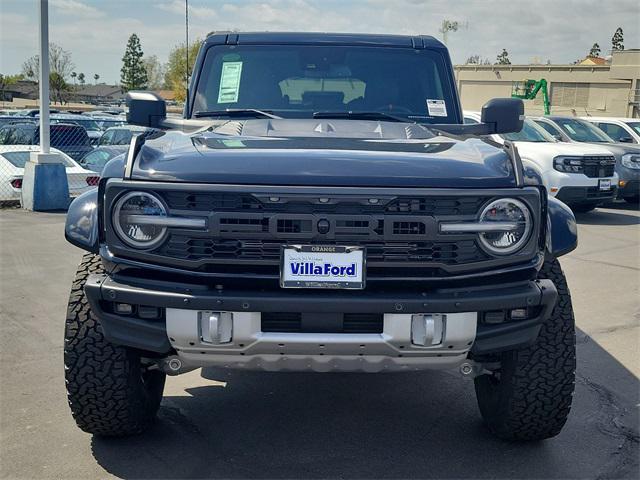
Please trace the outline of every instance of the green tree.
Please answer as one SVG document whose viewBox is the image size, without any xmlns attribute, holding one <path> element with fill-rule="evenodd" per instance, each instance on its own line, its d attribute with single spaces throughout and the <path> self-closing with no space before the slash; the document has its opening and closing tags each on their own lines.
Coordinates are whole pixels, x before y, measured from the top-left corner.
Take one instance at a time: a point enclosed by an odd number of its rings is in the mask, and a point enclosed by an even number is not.
<svg viewBox="0 0 640 480">
<path fill-rule="evenodd" d="M 186 97 L 187 71 L 186 55 L 187 51 L 184 43 L 175 46 L 171 51 L 166 67 L 165 82 L 166 86 L 171 89 L 174 93 L 176 100 L 180 101 L 184 101 Z M 189 75 L 192 72 L 196 57 L 203 40 L 197 39 L 189 47 L 188 58 L 189 56 Z"/>
<path fill-rule="evenodd" d="M 154 90 L 158 90 L 164 88 L 165 76 L 165 67 L 158 59 L 156 55 L 152 55 L 143 59 L 143 63 L 147 74 L 148 82 L 148 88 Z"/>
<path fill-rule="evenodd" d="M 508 57 L 508 52 L 504 48 L 502 52 L 496 57 L 497 63 L 503 65 L 507 64 L 511 64 L 511 63 Z"/>
<path fill-rule="evenodd" d="M 601 49 L 598 43 L 594 43 L 589 52 L 588 57 L 594 58 L 598 58 L 600 57 Z"/>
<path fill-rule="evenodd" d="M 49 78 L 49 81 L 51 93 L 51 98 L 54 103 L 60 103 L 61 105 L 66 101 L 65 93 L 71 89 L 63 76 L 56 72 L 51 71 Z"/>
<path fill-rule="evenodd" d="M 143 61 L 143 51 L 138 36 L 134 33 L 129 38 L 124 55 L 122 59 L 123 63 L 121 70 L 121 79 L 122 91 L 126 91 L 146 88 L 148 80 L 147 73 Z"/>
<path fill-rule="evenodd" d="M 86 80 L 85 79 L 85 74 L 81 72 L 80 72 L 77 77 L 80 84 L 80 85 L 84 85 Z"/>
<path fill-rule="evenodd" d="M 623 42 L 624 40 L 623 33 L 623 29 L 620 27 L 618 27 L 615 32 L 611 40 L 612 42 L 612 51 L 620 51 L 624 50 L 624 46 Z"/>
</svg>

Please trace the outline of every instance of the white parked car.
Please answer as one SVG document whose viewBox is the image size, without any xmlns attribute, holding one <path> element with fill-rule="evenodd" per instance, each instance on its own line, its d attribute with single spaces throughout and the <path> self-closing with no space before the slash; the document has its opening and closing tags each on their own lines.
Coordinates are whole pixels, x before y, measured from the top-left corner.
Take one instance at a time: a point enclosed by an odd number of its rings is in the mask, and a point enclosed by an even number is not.
<svg viewBox="0 0 640 480">
<path fill-rule="evenodd" d="M 527 175 L 539 177 L 551 196 L 556 197 L 577 211 L 588 211 L 601 204 L 615 199 L 618 180 L 615 170 L 615 158 L 607 148 L 589 144 L 573 144 L 560 142 L 530 119 L 526 119 L 521 132 L 503 135 L 491 135 L 490 137 L 495 143 L 504 144 L 505 140 L 513 141 L 517 148 Z M 464 111 L 465 123 L 480 123 L 480 113 Z"/>
<path fill-rule="evenodd" d="M 622 118 L 600 117 L 580 117 L 584 120 L 586 120 L 594 124 L 606 133 L 610 137 L 617 142 L 634 144 L 636 145 L 640 144 L 640 118 Z"/>
<path fill-rule="evenodd" d="M 30 152 L 39 150 L 39 146 L 29 145 L 0 145 L 0 202 L 20 200 L 25 163 L 29 160 Z M 100 177 L 95 172 L 85 169 L 67 155 L 59 150 L 51 147 L 51 152 L 59 155 L 66 168 L 70 196 L 74 197 L 97 186 Z"/>
</svg>

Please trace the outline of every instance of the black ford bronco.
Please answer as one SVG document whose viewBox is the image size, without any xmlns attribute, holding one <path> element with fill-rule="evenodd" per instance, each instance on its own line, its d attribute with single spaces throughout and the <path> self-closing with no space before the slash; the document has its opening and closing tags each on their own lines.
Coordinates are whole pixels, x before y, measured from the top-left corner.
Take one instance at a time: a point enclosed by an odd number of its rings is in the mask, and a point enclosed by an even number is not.
<svg viewBox="0 0 640 480">
<path fill-rule="evenodd" d="M 69 404 L 79 428 L 98 435 L 127 435 L 142 432 L 153 421 L 161 402 L 165 378 L 204 366 L 266 371 L 397 372 L 425 369 L 455 369 L 474 380 L 480 412 L 493 434 L 506 439 L 535 440 L 558 435 L 568 416 L 574 388 L 575 352 L 574 323 L 570 295 L 558 258 L 577 246 L 574 214 L 524 170 L 514 144 L 496 145 L 484 136 L 521 130 L 524 104 L 516 99 L 493 99 L 484 106 L 480 124 L 464 125 L 452 67 L 446 48 L 432 37 L 334 34 L 252 33 L 211 33 L 203 44 L 195 64 L 183 118 L 166 117 L 165 102 L 150 91 L 128 93 L 129 123 L 150 127 L 146 133 L 133 138 L 127 154 L 108 162 L 97 189 L 76 199 L 68 210 L 66 239 L 87 251 L 71 290 L 65 332 L 65 366 Z"/>
</svg>

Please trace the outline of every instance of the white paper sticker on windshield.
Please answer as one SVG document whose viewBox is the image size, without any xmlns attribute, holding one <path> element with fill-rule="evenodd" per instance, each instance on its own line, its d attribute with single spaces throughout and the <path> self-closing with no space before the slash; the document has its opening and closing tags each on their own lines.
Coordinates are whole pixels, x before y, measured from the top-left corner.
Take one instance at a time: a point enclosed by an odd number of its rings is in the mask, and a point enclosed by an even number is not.
<svg viewBox="0 0 640 480">
<path fill-rule="evenodd" d="M 430 116 L 441 117 L 448 117 L 447 112 L 446 105 L 444 100 L 434 99 L 428 99 L 426 100 L 428 112 Z"/>
<path fill-rule="evenodd" d="M 222 68 L 218 100 L 218 103 L 234 103 L 238 101 L 239 90 L 242 67 L 242 62 L 224 62 Z"/>
</svg>

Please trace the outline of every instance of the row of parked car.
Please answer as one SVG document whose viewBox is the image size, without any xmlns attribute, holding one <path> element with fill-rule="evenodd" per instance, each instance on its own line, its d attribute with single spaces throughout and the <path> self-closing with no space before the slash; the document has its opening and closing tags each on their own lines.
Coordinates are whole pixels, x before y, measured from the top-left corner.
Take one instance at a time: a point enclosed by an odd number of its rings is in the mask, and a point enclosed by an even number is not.
<svg viewBox="0 0 640 480">
<path fill-rule="evenodd" d="M 96 185 L 104 165 L 112 158 L 125 152 L 134 134 L 145 130 L 144 128 L 128 125 L 124 117 L 111 115 L 71 114 L 52 111 L 50 118 L 50 142 L 52 151 L 59 154 L 67 169 L 67 174 L 71 196 L 75 196 Z M 24 166 L 31 152 L 38 149 L 40 130 L 37 109 L 10 115 L 0 115 L 0 202 L 20 200 Z"/>
<path fill-rule="evenodd" d="M 640 119 L 617 118 L 545 116 L 527 118 L 521 131 L 517 133 L 491 136 L 492 141 L 503 145 L 505 141 L 513 141 L 523 162 L 526 176 L 539 178 L 551 195 L 556 197 L 576 211 L 588 211 L 602 204 L 620 198 L 636 204 L 640 201 Z M 480 121 L 480 113 L 464 111 L 465 123 L 476 123 Z"/>
<path fill-rule="evenodd" d="M 550 193 L 577 211 L 587 211 L 617 198 L 636 203 L 640 202 L 640 119 L 618 118 L 544 116 L 527 118 L 521 131 L 517 133 L 490 136 L 489 140 L 499 144 L 510 141 L 516 145 L 525 169 L 525 175 L 539 179 Z M 144 132 L 146 128 L 127 125 L 124 118 L 117 116 L 74 115 L 53 112 L 51 116 L 51 128 L 50 135 L 52 151 L 60 153 L 67 168 L 71 195 L 77 195 L 97 184 L 98 176 L 108 161 L 126 151 L 133 135 Z M 37 149 L 39 141 L 39 129 L 37 111 L 30 111 L 23 115 L 0 116 L 0 201 L 18 200 L 20 196 L 23 170 L 30 151 Z M 465 111 L 465 123 L 476 123 L 480 121 L 480 113 Z"/>
</svg>

